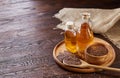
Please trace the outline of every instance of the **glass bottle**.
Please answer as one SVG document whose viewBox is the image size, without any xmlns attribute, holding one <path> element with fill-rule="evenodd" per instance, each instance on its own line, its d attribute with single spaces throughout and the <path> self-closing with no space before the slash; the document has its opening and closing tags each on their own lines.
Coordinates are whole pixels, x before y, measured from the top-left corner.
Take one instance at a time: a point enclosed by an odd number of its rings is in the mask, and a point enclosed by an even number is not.
<svg viewBox="0 0 120 78">
<path fill-rule="evenodd" d="M 66 27 L 64 35 L 65 37 L 64 42 L 65 40 L 65 45 L 67 50 L 73 53 L 76 53 L 77 52 L 76 43 L 76 31 L 74 29 L 74 23 L 71 21 L 70 21 L 66 23 Z"/>
<path fill-rule="evenodd" d="M 90 14 L 88 13 L 82 13 L 81 16 L 82 14 L 82 19 L 81 24 L 77 32 L 77 44 L 78 54 L 83 60 L 85 57 L 85 56 L 84 52 L 87 46 L 92 42 L 94 38 L 93 33 L 90 28 L 91 24 L 90 18 Z"/>
</svg>

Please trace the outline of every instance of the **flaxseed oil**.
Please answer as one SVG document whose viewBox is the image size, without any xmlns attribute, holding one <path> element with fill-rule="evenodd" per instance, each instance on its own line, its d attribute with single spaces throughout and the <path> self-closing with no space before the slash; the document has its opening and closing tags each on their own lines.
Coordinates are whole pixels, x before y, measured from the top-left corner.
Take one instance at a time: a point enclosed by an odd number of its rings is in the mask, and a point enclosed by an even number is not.
<svg viewBox="0 0 120 78">
<path fill-rule="evenodd" d="M 77 52 L 76 41 L 76 32 L 68 30 L 66 31 L 65 32 L 65 38 L 64 42 L 65 40 L 65 45 L 68 51 L 73 52 L 71 53 L 76 53 Z"/>
</svg>

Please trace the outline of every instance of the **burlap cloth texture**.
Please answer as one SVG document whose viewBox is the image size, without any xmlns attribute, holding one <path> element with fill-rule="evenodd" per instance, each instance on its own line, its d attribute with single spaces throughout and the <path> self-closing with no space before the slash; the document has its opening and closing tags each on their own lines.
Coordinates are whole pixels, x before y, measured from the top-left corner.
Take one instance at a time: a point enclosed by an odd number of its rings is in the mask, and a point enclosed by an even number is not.
<svg viewBox="0 0 120 78">
<path fill-rule="evenodd" d="M 109 39 L 111 41 L 120 49 L 120 8 L 112 9 L 100 9 L 88 8 L 90 9 L 86 8 L 64 8 L 60 10 L 59 13 L 55 14 L 54 17 L 55 17 L 62 21 L 62 23 L 58 24 L 56 27 L 60 29 L 63 29 L 64 31 L 65 26 L 65 22 L 70 21 L 74 21 L 74 22 L 76 26 L 80 25 L 81 16 L 80 13 L 87 12 L 89 12 L 91 15 L 92 26 L 91 29 L 92 29 L 94 33 L 98 33 L 103 35 Z"/>
</svg>

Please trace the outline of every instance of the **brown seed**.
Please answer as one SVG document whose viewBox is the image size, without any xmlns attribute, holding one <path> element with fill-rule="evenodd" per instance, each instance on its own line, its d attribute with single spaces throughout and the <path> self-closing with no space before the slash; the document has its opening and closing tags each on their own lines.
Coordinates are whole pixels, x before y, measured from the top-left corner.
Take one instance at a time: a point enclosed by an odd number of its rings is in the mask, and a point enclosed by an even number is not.
<svg viewBox="0 0 120 78">
<path fill-rule="evenodd" d="M 87 49 L 87 53 L 91 54 L 92 55 L 99 56 L 106 55 L 108 53 L 108 49 L 102 44 L 100 43 L 96 43 L 98 44 L 95 44 L 91 46 L 88 48 Z"/>
<path fill-rule="evenodd" d="M 77 65 L 81 64 L 80 58 L 75 54 L 71 53 L 72 52 L 65 51 L 64 53 L 60 53 L 57 57 L 62 63 L 63 61 L 63 60 L 68 64 L 72 64 Z"/>
</svg>

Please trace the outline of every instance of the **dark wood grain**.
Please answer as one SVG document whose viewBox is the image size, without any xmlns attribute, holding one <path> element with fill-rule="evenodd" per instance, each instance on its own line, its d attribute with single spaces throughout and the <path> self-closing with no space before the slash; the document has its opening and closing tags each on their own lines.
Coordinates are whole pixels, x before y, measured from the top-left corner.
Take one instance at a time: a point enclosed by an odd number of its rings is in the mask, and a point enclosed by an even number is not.
<svg viewBox="0 0 120 78">
<path fill-rule="evenodd" d="M 119 8 L 120 6 L 120 1 L 118 0 L 103 0 L 99 1 L 83 0 L 0 0 L 0 78 L 116 78 L 120 78 L 120 77 L 119 73 L 117 73 L 109 71 L 104 71 L 102 72 L 85 74 L 79 73 L 70 72 L 59 67 L 55 62 L 52 56 L 52 51 L 54 47 L 57 43 L 63 39 L 63 35 L 60 35 L 60 32 L 62 32 L 62 30 L 53 30 L 53 28 L 61 22 L 57 19 L 51 17 L 61 9 L 65 7 L 84 8 L 105 8 L 103 9 Z M 115 61 L 113 65 L 111 66 L 115 67 L 119 67 L 120 69 L 120 50 L 104 37 L 98 34 L 95 35 L 106 40 L 110 43 L 112 44 L 115 49 L 117 56 Z"/>
</svg>

